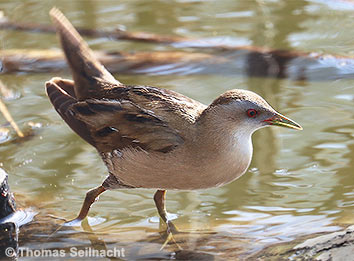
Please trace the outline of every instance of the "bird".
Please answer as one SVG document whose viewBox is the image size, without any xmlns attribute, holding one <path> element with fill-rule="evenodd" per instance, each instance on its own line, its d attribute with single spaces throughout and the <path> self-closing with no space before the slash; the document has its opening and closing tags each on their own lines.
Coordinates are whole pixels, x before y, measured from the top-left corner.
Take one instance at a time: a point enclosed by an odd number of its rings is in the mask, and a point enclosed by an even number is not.
<svg viewBox="0 0 354 261">
<path fill-rule="evenodd" d="M 97 59 L 88 45 L 60 10 L 54 7 L 50 11 L 50 15 L 61 43 L 62 48 L 71 71 L 73 80 L 55 77 L 46 82 L 46 91 L 50 101 L 60 116 L 75 133 L 95 148 L 107 167 L 108 175 L 102 184 L 88 191 L 78 216 L 70 221 L 81 221 L 87 217 L 90 207 L 104 191 L 116 189 L 155 189 L 154 200 L 159 215 L 169 232 L 178 231 L 167 215 L 165 203 L 166 190 L 195 190 L 219 187 L 234 181 L 245 173 L 250 164 L 253 152 L 252 135 L 256 130 L 269 126 L 280 126 L 299 130 L 303 129 L 299 124 L 277 112 L 260 96 L 250 90 L 232 89 L 223 93 L 208 105 L 204 104 L 177 92 L 167 89 L 150 86 L 124 84 L 115 78 Z"/>
</svg>

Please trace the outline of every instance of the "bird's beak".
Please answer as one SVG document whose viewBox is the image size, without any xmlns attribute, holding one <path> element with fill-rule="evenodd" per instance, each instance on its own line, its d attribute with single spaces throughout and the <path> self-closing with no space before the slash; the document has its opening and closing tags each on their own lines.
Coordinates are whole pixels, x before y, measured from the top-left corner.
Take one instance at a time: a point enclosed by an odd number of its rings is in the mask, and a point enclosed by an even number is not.
<svg viewBox="0 0 354 261">
<path fill-rule="evenodd" d="M 298 124 L 292 120 L 282 115 L 277 113 L 272 117 L 268 119 L 264 120 L 264 122 L 266 122 L 270 125 L 280 126 L 294 129 L 298 130 L 302 130 L 303 128 Z"/>
</svg>

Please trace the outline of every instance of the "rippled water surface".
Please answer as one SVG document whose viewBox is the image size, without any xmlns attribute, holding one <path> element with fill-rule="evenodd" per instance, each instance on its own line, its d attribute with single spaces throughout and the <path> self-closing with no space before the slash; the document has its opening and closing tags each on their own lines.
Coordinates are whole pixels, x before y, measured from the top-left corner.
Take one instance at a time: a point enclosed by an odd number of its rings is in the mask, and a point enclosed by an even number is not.
<svg viewBox="0 0 354 261">
<path fill-rule="evenodd" d="M 258 250 L 272 243 L 287 241 L 309 233 L 338 230 L 339 225 L 353 224 L 354 194 L 353 170 L 354 166 L 354 85 L 353 68 L 337 65 L 330 70 L 325 66 L 309 66 L 306 73 L 309 77 L 299 80 L 269 77 L 249 77 L 246 73 L 225 74 L 221 72 L 208 74 L 180 73 L 126 75 L 114 75 L 126 83 L 160 86 L 174 90 L 206 103 L 210 102 L 219 94 L 229 89 L 242 88 L 258 92 L 276 109 L 303 125 L 304 131 L 276 128 L 267 128 L 259 131 L 253 136 L 254 154 L 250 168 L 244 176 L 225 187 L 193 192 L 168 191 L 167 196 L 167 209 L 175 218 L 175 224 L 183 231 L 215 231 L 217 234 L 188 236 L 188 246 L 220 257 L 234 257 Z M 54 4 L 63 11 L 74 25 L 91 28 L 112 29 L 119 27 L 130 31 L 141 31 L 195 38 L 205 38 L 231 45 L 249 45 L 280 49 L 346 56 L 354 56 L 354 2 L 349 0 L 331 1 L 320 0 L 306 1 L 147 1 L 143 0 L 125 1 L 7 1 L 1 0 L 0 9 L 13 21 L 48 24 L 50 20 L 48 13 Z M 72 219 L 79 210 L 86 191 L 102 182 L 108 172 L 94 149 L 84 142 L 69 129 L 54 110 L 44 92 L 44 82 L 54 76 L 72 77 L 68 72 L 33 74 L 0 74 L 0 80 L 15 94 L 4 102 L 21 128 L 31 122 L 36 128 L 36 135 L 24 142 L 14 143 L 0 139 L 0 165 L 9 173 L 10 185 L 14 193 L 39 210 L 39 216 L 49 214 Z M 53 248 L 64 249 L 71 245 L 92 246 L 98 239 L 109 247 L 117 246 L 126 247 L 128 259 L 155 257 L 166 258 L 169 249 L 159 252 L 162 242 L 154 239 L 159 237 L 159 225 L 156 211 L 152 198 L 154 191 L 150 190 L 106 191 L 90 211 L 90 217 L 103 221 L 92 227 L 94 234 L 84 234 L 82 229 L 58 231 L 45 243 L 38 243 L 46 223 L 31 235 L 34 240 L 23 240 L 20 245 L 34 248 Z M 54 34 L 43 34 L 0 30 L 1 49 L 38 49 L 59 48 L 58 41 Z M 171 46 L 87 38 L 92 49 L 123 51 L 146 51 L 175 50 Z M 0 116 L 0 125 L 6 125 L 5 120 Z"/>
</svg>

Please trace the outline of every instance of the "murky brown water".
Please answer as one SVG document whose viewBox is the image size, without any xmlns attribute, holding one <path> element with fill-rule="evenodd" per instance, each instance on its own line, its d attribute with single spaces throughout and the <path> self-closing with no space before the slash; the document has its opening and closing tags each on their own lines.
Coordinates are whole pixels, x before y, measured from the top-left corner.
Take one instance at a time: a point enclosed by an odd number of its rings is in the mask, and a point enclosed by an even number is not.
<svg viewBox="0 0 354 261">
<path fill-rule="evenodd" d="M 172 89 L 207 103 L 225 90 L 236 88 L 245 88 L 259 93 L 279 111 L 300 123 L 304 128 L 303 132 L 274 128 L 263 129 L 254 135 L 254 157 L 248 173 L 238 180 L 222 188 L 191 192 L 167 192 L 167 211 L 176 215 L 175 224 L 183 230 L 206 230 L 218 233 L 199 241 L 197 236 L 189 237 L 188 246 L 217 256 L 228 257 L 257 250 L 271 243 L 282 242 L 308 233 L 337 230 L 339 224 L 354 223 L 354 138 L 354 80 L 338 67 L 336 80 L 306 81 L 266 78 L 250 78 L 243 74 L 177 75 L 116 75 L 124 83 L 153 85 Z M 129 30 L 190 37 L 204 37 L 237 45 L 253 45 L 303 51 L 347 55 L 354 55 L 354 2 L 348 0 L 336 1 L 315 0 L 309 1 L 160 1 L 2 1 L 0 7 L 11 20 L 25 22 L 50 23 L 48 12 L 54 4 L 63 11 L 74 25 L 95 28 L 113 29 L 119 26 Z M 35 137 L 21 144 L 7 143 L 0 144 L 0 164 L 10 175 L 10 184 L 14 192 L 32 199 L 43 211 L 72 219 L 77 213 L 87 190 L 99 184 L 106 175 L 106 169 L 94 149 L 82 141 L 67 127 L 54 110 L 44 92 L 44 82 L 54 76 L 71 77 L 68 73 L 54 74 L 24 74 L 0 75 L 0 80 L 18 95 L 5 102 L 21 128 L 30 121 L 42 125 Z M 166 257 L 165 252 L 159 252 L 162 243 L 149 240 L 159 232 L 157 213 L 152 198 L 154 191 L 146 190 L 105 192 L 91 210 L 90 216 L 105 220 L 91 229 L 110 247 L 126 247 L 126 259 L 161 258 Z M 58 39 L 53 35 L 6 31 L 0 31 L 1 49 L 22 48 L 58 48 Z M 22 243 L 21 247 L 66 249 L 72 245 L 91 246 L 93 240 L 80 229 L 53 234 L 49 243 L 36 243 L 35 239 L 42 236 L 41 232 L 33 232 L 31 241 Z M 87 39 L 93 49 L 124 51 L 151 50 L 174 50 L 170 47 L 138 43 L 110 41 L 106 39 Z M 306 73 L 316 75 L 318 79 L 328 79 L 328 70 L 316 67 Z M 0 117 L 0 125 L 6 121 Z"/>
</svg>

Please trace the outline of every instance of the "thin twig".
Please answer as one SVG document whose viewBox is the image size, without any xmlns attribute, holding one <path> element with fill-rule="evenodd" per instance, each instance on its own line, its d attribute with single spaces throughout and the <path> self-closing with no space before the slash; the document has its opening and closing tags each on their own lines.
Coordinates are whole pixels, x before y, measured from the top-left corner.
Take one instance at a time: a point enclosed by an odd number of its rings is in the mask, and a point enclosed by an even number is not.
<svg viewBox="0 0 354 261">
<path fill-rule="evenodd" d="M 3 114 L 5 118 L 11 125 L 16 132 L 19 137 L 24 137 L 24 135 L 22 131 L 20 130 L 18 126 L 13 119 L 6 106 L 3 102 L 1 98 L 0 99 L 0 110 L 2 114 Z"/>
<path fill-rule="evenodd" d="M 4 83 L 3 85 L 3 83 L 0 79 L 0 93 L 2 97 L 6 99 L 10 98 L 14 96 L 13 92 L 9 88 L 8 89 Z"/>
</svg>

